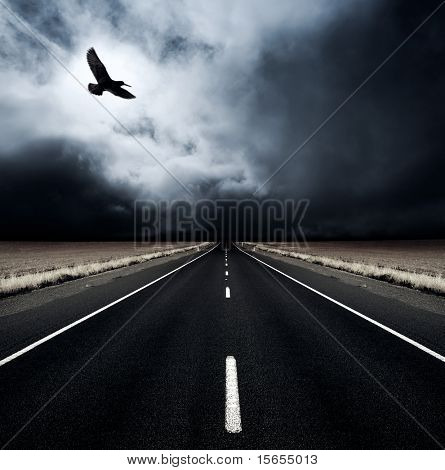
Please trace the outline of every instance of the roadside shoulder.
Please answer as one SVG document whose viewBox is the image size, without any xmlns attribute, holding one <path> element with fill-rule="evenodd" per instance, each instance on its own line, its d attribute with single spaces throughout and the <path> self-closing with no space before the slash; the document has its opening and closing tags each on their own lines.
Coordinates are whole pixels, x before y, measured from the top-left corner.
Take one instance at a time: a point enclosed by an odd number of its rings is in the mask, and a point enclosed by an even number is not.
<svg viewBox="0 0 445 470">
<path fill-rule="evenodd" d="M 92 289 L 109 283 L 117 279 L 122 278 L 181 259 L 193 256 L 190 252 L 183 252 L 174 255 L 153 259 L 146 262 L 123 267 L 81 278 L 65 282 L 61 284 L 45 287 L 31 291 L 14 295 L 0 299 L 0 317 L 13 314 L 34 308 L 42 306 L 56 300 L 70 297 L 86 290 Z"/>
<path fill-rule="evenodd" d="M 298 259 L 267 252 L 257 251 L 254 255 L 278 261 L 294 266 L 305 269 L 324 276 L 335 279 L 345 284 L 356 287 L 358 289 L 362 289 L 385 298 L 396 300 L 416 308 L 427 310 L 432 313 L 441 315 L 445 315 L 445 297 L 398 285 L 332 268 L 303 261 Z"/>
</svg>

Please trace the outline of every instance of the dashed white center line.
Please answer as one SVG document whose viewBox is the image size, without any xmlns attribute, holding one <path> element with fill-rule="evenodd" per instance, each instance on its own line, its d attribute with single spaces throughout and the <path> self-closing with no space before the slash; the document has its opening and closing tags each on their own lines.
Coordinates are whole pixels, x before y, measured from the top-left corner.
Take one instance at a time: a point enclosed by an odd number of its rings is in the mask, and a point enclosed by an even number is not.
<svg viewBox="0 0 445 470">
<path fill-rule="evenodd" d="M 228 276 L 228 271 L 225 271 L 225 276 Z"/>
<path fill-rule="evenodd" d="M 226 298 L 230 298 L 230 289 L 231 288 L 227 287 L 225 289 L 225 294 Z"/>
<path fill-rule="evenodd" d="M 232 356 L 227 356 L 226 361 L 226 396 L 225 419 L 225 427 L 227 432 L 234 433 L 238 433 L 242 431 L 239 396 L 236 359 Z"/>
</svg>

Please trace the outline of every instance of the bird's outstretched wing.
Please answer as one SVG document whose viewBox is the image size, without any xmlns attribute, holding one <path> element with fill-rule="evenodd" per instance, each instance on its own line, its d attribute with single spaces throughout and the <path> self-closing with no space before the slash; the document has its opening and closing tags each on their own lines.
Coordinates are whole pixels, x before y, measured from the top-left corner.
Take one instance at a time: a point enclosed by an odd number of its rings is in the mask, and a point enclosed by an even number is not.
<svg viewBox="0 0 445 470">
<path fill-rule="evenodd" d="M 132 99 L 136 98 L 135 96 L 126 90 L 125 89 L 116 87 L 115 89 L 109 91 L 115 95 L 125 99 Z"/>
<path fill-rule="evenodd" d="M 104 65 L 99 58 L 95 52 L 94 48 L 90 48 L 87 52 L 87 60 L 91 70 L 95 77 L 98 83 L 104 82 L 111 79 Z"/>
</svg>

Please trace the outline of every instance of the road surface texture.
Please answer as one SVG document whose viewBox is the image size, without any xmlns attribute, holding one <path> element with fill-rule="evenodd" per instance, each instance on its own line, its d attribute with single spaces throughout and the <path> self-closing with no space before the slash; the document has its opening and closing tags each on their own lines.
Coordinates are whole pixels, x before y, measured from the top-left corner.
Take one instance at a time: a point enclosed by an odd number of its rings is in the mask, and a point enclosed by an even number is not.
<svg viewBox="0 0 445 470">
<path fill-rule="evenodd" d="M 445 446 L 445 315 L 359 288 L 320 273 L 231 245 L 227 251 L 220 245 L 206 252 L 140 268 L 136 272 L 53 298 L 17 312 L 9 298 L 0 302 L 0 447 L 8 449 L 239 449 L 436 449 Z"/>
</svg>

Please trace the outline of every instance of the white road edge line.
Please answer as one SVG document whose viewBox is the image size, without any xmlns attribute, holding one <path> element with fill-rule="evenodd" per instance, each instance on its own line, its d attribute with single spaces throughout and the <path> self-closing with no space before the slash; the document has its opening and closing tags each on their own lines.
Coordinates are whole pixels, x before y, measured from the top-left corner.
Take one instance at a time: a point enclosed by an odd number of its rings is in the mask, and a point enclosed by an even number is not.
<svg viewBox="0 0 445 470">
<path fill-rule="evenodd" d="M 226 356 L 226 392 L 225 415 L 225 429 L 230 433 L 238 433 L 242 431 L 241 422 L 241 418 L 239 398 L 238 382 L 236 361 L 233 356 Z"/>
<path fill-rule="evenodd" d="M 225 289 L 225 296 L 226 298 L 230 298 L 230 289 L 231 288 L 227 287 Z"/>
<path fill-rule="evenodd" d="M 445 362 L 445 356 L 442 355 L 434 351 L 412 339 L 394 330 L 375 320 L 340 302 L 292 277 L 268 264 L 243 250 L 236 245 L 238 250 L 278 273 L 309 290 L 315 293 L 341 307 L 367 321 L 417 348 L 443 362 Z"/>
<path fill-rule="evenodd" d="M 215 249 L 219 245 L 215 245 L 213 248 L 193 259 L 143 286 L 91 313 L 44 337 L 20 350 L 1 360 L 0 361 L 0 367 L 13 360 L 30 351 L 40 345 L 63 333 L 68 330 L 89 319 L 109 308 L 117 304 L 156 283 L 197 260 L 206 255 Z"/>
</svg>

